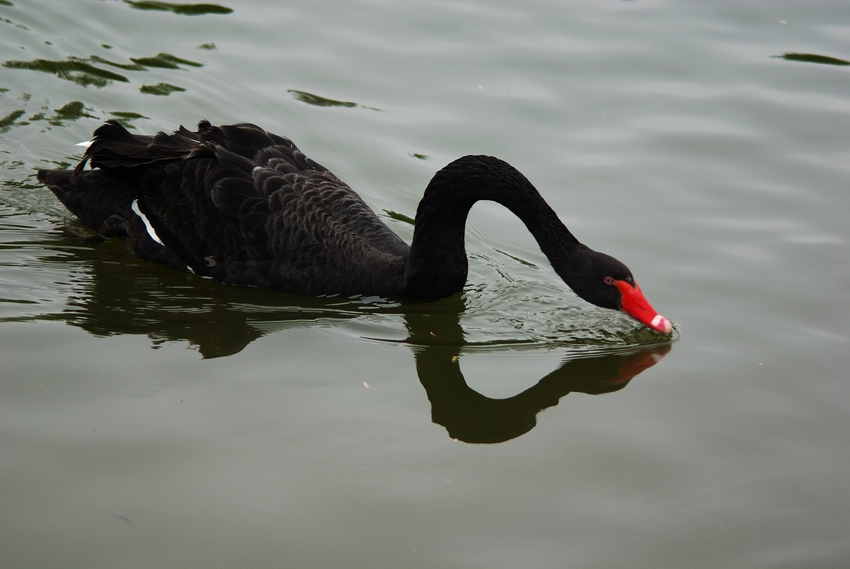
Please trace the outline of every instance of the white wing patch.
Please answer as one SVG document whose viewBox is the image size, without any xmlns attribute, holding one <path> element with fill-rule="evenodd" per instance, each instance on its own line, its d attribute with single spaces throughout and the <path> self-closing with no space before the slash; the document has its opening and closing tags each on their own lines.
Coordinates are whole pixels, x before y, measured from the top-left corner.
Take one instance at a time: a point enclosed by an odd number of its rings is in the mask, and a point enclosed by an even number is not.
<svg viewBox="0 0 850 569">
<path fill-rule="evenodd" d="M 161 241 L 147 217 L 142 213 L 138 206 L 138 200 L 133 200 L 131 207 L 132 211 L 140 217 L 144 224 L 149 235 L 153 240 L 161 245 L 163 245 L 162 241 Z"/>
</svg>

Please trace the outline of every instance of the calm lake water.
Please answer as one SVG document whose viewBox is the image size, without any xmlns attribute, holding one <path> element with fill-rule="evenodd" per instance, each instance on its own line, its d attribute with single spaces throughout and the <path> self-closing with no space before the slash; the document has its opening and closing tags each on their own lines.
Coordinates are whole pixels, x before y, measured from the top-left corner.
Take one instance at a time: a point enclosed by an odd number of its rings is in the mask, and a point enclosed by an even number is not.
<svg viewBox="0 0 850 569">
<path fill-rule="evenodd" d="M 193 6 L 126 0 L 0 0 L 0 556 L 3 568 L 148 568 L 315 567 L 412 568 L 842 568 L 850 566 L 850 228 L 850 14 L 846 2 L 603 0 L 501 2 L 291 1 L 254 0 Z M 435 171 L 460 155 L 487 152 L 524 171 L 579 239 L 628 263 L 651 303 L 678 326 L 672 343 L 614 313 L 584 304 L 557 278 L 523 225 L 498 205 L 477 204 L 466 233 L 471 272 L 464 294 L 434 303 L 405 303 L 383 298 L 320 298 L 227 287 L 136 260 L 118 242 L 92 243 L 70 237 L 80 226 L 35 179 L 35 169 L 75 165 L 93 129 L 112 117 L 145 134 L 207 119 L 220 124 L 248 121 L 292 138 L 304 152 L 346 180 L 407 241 L 420 194 Z"/>
</svg>

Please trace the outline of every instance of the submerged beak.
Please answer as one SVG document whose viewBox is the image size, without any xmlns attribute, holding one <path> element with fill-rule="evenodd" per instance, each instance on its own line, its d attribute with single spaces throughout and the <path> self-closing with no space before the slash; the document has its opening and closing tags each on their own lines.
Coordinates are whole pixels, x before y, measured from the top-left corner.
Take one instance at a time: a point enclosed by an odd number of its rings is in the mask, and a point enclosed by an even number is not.
<svg viewBox="0 0 850 569">
<path fill-rule="evenodd" d="M 632 284 L 621 280 L 616 280 L 615 283 L 622 295 L 622 311 L 656 331 L 665 334 L 670 334 L 672 330 L 672 325 L 669 319 L 662 316 L 655 311 L 644 297 L 637 283 Z"/>
</svg>

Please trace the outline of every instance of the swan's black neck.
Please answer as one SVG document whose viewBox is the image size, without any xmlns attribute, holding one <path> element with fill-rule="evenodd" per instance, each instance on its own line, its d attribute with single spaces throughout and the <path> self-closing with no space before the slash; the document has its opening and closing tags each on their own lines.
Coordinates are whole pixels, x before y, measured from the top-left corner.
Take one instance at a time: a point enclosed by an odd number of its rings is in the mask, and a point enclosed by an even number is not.
<svg viewBox="0 0 850 569">
<path fill-rule="evenodd" d="M 464 241 L 465 227 L 469 211 L 476 201 L 483 200 L 495 201 L 506 207 L 521 219 L 537 241 L 557 272 L 570 285 L 571 258 L 581 255 L 586 248 L 571 234 L 539 193 L 521 173 L 507 163 L 489 156 L 466 156 L 451 163 L 437 173 L 428 185 L 416 213 L 415 228 L 405 275 L 405 290 L 408 295 L 423 298 L 445 297 L 462 290 L 467 277 L 468 263 Z"/>
</svg>

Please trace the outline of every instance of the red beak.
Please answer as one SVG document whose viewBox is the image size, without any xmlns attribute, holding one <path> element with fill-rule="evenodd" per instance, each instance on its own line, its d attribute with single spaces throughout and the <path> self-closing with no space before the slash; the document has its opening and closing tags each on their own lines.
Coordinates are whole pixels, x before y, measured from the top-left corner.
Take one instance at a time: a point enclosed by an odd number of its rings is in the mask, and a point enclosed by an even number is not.
<svg viewBox="0 0 850 569">
<path fill-rule="evenodd" d="M 656 312 L 647 301 L 641 291 L 637 283 L 632 284 L 621 280 L 616 280 L 615 283 L 622 295 L 622 310 L 626 313 L 640 322 L 655 330 L 664 334 L 670 334 L 672 330 L 672 325 L 670 321 Z"/>
</svg>

